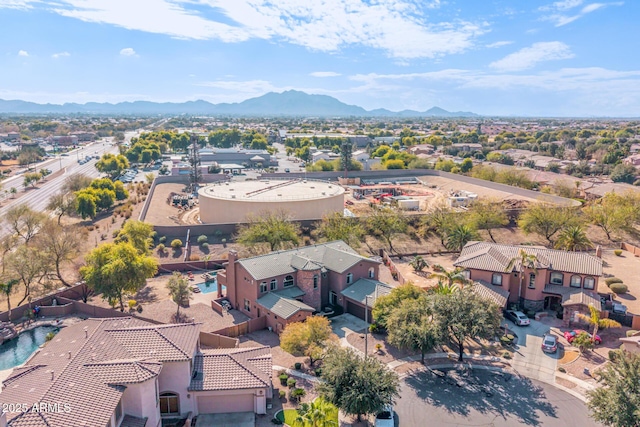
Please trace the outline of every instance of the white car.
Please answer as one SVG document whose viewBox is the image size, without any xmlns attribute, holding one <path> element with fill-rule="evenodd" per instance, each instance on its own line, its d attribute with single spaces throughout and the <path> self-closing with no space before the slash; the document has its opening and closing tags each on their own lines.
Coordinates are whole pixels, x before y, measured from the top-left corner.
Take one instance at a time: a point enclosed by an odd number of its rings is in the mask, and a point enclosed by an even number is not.
<svg viewBox="0 0 640 427">
<path fill-rule="evenodd" d="M 510 320 L 514 322 L 517 326 L 525 326 L 530 325 L 530 319 L 523 313 L 519 311 L 511 310 L 506 310 L 505 313 L 505 317 Z"/>
<path fill-rule="evenodd" d="M 394 427 L 394 412 L 392 407 L 388 405 L 383 411 L 379 412 L 376 416 L 375 423 L 375 427 Z"/>
</svg>

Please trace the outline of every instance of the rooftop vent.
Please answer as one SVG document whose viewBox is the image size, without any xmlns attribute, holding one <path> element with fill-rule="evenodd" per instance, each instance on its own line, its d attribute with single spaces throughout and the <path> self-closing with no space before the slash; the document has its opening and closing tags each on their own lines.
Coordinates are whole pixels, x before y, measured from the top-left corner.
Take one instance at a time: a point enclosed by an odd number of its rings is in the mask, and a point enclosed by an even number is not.
<svg viewBox="0 0 640 427">
<path fill-rule="evenodd" d="M 235 195 L 231 195 L 231 198 L 234 199 L 237 197 Z"/>
</svg>

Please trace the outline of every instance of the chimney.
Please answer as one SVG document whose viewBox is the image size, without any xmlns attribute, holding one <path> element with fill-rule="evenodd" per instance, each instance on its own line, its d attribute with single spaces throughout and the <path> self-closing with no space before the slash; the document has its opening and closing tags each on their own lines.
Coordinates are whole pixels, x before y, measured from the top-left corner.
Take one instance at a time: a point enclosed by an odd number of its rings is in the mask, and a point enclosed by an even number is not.
<svg viewBox="0 0 640 427">
<path fill-rule="evenodd" d="M 601 258 L 602 258 L 602 247 L 599 245 L 597 245 L 595 253 L 596 257 Z"/>
<path fill-rule="evenodd" d="M 85 339 L 88 339 L 88 331 L 85 327 L 84 331 L 85 333 Z"/>
<path fill-rule="evenodd" d="M 51 371 L 51 381 L 54 381 L 55 375 L 55 373 L 52 369 Z"/>
<path fill-rule="evenodd" d="M 236 294 L 237 290 L 236 277 L 236 262 L 238 258 L 238 252 L 235 250 L 230 250 L 228 254 L 228 263 L 226 266 L 226 282 L 227 296 L 230 300 L 232 307 L 236 305 L 238 300 Z M 218 283 L 218 295 L 220 299 L 222 296 L 222 287 L 220 283 Z"/>
<path fill-rule="evenodd" d="M 68 359 L 71 359 L 71 351 L 68 351 Z"/>
</svg>

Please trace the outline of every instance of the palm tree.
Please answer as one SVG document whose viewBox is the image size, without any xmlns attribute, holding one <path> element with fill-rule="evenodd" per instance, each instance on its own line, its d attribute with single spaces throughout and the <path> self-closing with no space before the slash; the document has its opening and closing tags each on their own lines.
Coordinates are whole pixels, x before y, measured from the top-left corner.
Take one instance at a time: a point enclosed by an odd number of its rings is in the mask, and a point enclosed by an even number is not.
<svg viewBox="0 0 640 427">
<path fill-rule="evenodd" d="M 172 299 L 177 305 L 176 319 L 180 318 L 179 317 L 180 306 L 187 303 L 191 295 L 191 290 L 189 286 L 188 280 L 179 273 L 175 271 L 172 276 L 169 280 L 167 284 L 167 288 Z"/>
<path fill-rule="evenodd" d="M 460 268 L 455 269 L 450 271 L 445 271 L 433 273 L 432 276 L 438 278 L 439 286 L 442 282 L 446 281 L 446 285 L 451 288 L 455 283 L 462 285 L 466 284 L 470 282 L 463 273 L 464 270 Z"/>
<path fill-rule="evenodd" d="M 446 241 L 446 247 L 451 250 L 455 251 L 460 252 L 467 243 L 478 239 L 478 235 L 475 229 L 471 226 L 467 224 L 458 224 L 449 230 Z"/>
<path fill-rule="evenodd" d="M 329 403 L 321 399 L 317 399 L 308 403 L 302 403 L 297 410 L 297 416 L 294 422 L 294 427 L 330 427 L 337 426 L 337 423 L 333 420 L 328 419 L 331 413 L 335 408 Z"/>
<path fill-rule="evenodd" d="M 5 283 L 0 283 L 0 293 L 4 294 L 7 298 L 8 318 L 9 321 L 11 321 L 11 304 L 10 297 L 13 292 L 15 285 L 19 284 L 18 280 L 12 279 L 13 280 L 9 280 Z"/>
<path fill-rule="evenodd" d="M 589 305 L 590 315 L 587 315 L 580 313 L 577 315 L 579 319 L 588 323 L 594 327 L 592 337 L 592 339 L 595 339 L 598 329 L 613 328 L 621 327 L 622 325 L 618 322 L 612 319 L 606 318 L 601 318 L 600 311 L 593 306 L 594 305 Z"/>
<path fill-rule="evenodd" d="M 534 274 L 538 272 L 536 266 L 538 260 L 536 255 L 527 253 L 524 249 L 520 249 L 519 255 L 511 259 L 508 264 L 505 270 L 507 273 L 511 273 L 516 266 L 519 266 L 519 277 L 520 281 L 518 289 L 518 301 L 520 305 L 521 294 L 524 275 L 524 268 L 532 270 Z"/>
<path fill-rule="evenodd" d="M 413 258 L 413 259 L 409 264 L 413 269 L 416 272 L 421 272 L 424 268 L 428 267 L 428 263 L 424 259 L 422 256 L 418 255 Z"/>
<path fill-rule="evenodd" d="M 575 226 L 571 226 L 562 230 L 558 237 L 556 244 L 556 248 L 568 251 L 577 251 L 591 248 L 593 246 L 580 224 Z"/>
<path fill-rule="evenodd" d="M 459 286 L 455 284 L 446 284 L 439 280 L 438 285 L 430 289 L 431 292 L 438 295 L 449 295 L 459 290 Z"/>
</svg>

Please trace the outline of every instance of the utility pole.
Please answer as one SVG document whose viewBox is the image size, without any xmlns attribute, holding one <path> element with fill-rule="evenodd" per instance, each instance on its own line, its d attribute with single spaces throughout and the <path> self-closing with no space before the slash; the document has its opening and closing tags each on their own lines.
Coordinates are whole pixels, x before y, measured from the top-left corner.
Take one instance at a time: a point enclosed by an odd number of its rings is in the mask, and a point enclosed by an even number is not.
<svg viewBox="0 0 640 427">
<path fill-rule="evenodd" d="M 370 295 L 366 295 L 365 298 L 365 321 L 367 325 L 366 324 L 365 337 L 365 359 L 368 355 L 368 334 L 369 330 L 368 313 L 368 300 L 370 297 Z"/>
<path fill-rule="evenodd" d="M 196 193 L 199 181 L 201 180 L 202 176 L 200 169 L 201 162 L 199 154 L 199 139 L 197 135 L 193 134 L 190 136 L 191 144 L 191 151 L 189 160 L 191 165 L 190 180 L 190 190 L 192 194 Z"/>
<path fill-rule="evenodd" d="M 352 148 L 353 150 L 352 143 L 348 140 L 347 140 L 341 144 L 341 165 L 344 169 L 344 177 L 347 178 L 348 174 L 348 169 L 351 163 L 352 155 Z"/>
</svg>

